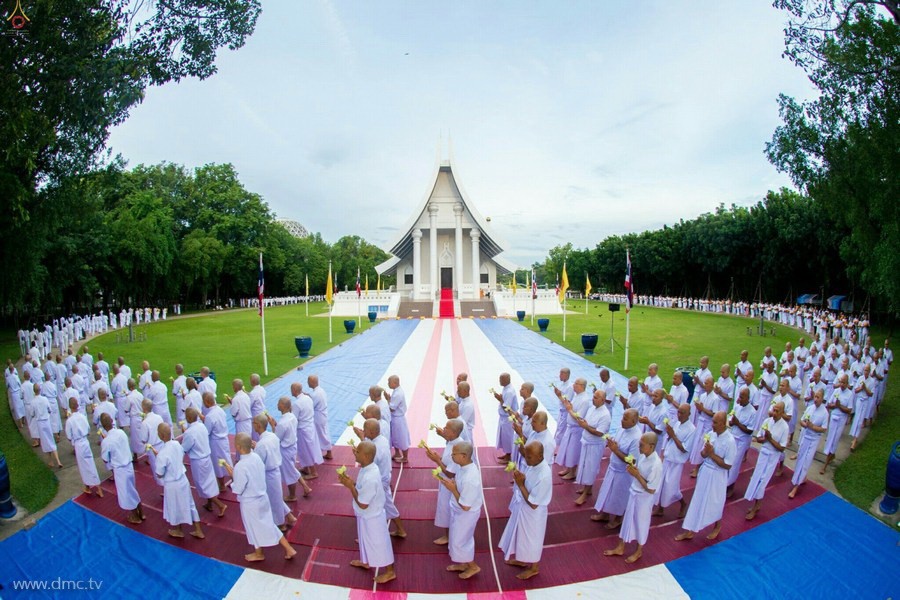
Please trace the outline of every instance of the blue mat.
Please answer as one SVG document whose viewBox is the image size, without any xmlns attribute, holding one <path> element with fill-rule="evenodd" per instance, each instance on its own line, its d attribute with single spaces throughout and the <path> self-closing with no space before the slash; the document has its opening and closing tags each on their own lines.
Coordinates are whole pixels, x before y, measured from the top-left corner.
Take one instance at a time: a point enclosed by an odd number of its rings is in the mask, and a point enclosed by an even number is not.
<svg viewBox="0 0 900 600">
<path fill-rule="evenodd" d="M 599 367 L 585 358 L 512 321 L 505 319 L 475 320 L 477 324 L 511 366 L 526 380 L 535 383 L 535 391 L 541 399 L 549 397 L 548 383 L 558 381 L 559 372 L 562 367 L 568 367 L 571 371 L 571 380 L 582 377 L 590 383 L 599 383 Z M 618 391 L 626 392 L 628 378 L 607 367 L 610 372 L 610 376 Z M 546 402 L 547 408 L 558 418 L 559 405 L 555 402 Z"/>
<path fill-rule="evenodd" d="M 191 599 L 217 599 L 225 597 L 243 572 L 241 568 L 213 560 L 157 541 L 106 519 L 69 501 L 45 516 L 30 530 L 18 532 L 0 545 L 0 597 L 7 598 L 105 597 L 110 598 L 138 597 L 160 599 L 178 598 Z M 16 590 L 24 581 L 45 589 Z"/>
<path fill-rule="evenodd" d="M 332 441 L 337 440 L 346 428 L 346 424 L 354 415 L 367 398 L 369 385 L 376 385 L 420 321 L 416 320 L 385 320 L 359 334 L 348 336 L 342 331 L 334 331 L 335 340 L 346 336 L 346 341 L 304 364 L 300 370 L 295 370 L 266 386 L 267 394 L 267 407 L 270 413 L 277 414 L 277 401 L 282 396 L 289 396 L 291 384 L 300 380 L 306 389 L 308 375 L 317 375 L 328 396 L 329 433 Z M 233 434 L 233 422 L 229 417 L 229 425 Z"/>
<path fill-rule="evenodd" d="M 786 598 L 806 599 L 813 598 L 872 599 L 897 598 L 900 593 L 900 535 L 871 516 L 832 494 L 827 493 L 763 525 L 697 553 L 667 563 L 667 567 L 691 598 Z"/>
</svg>

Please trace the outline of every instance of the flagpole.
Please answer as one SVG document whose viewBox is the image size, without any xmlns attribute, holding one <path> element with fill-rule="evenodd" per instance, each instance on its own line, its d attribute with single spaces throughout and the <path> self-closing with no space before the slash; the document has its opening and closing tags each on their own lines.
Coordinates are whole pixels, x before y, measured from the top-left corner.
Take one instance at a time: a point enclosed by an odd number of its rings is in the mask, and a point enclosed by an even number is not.
<svg viewBox="0 0 900 600">
<path fill-rule="evenodd" d="M 562 336 L 563 341 L 566 341 L 566 299 L 564 295 L 563 308 L 563 338 Z"/>
<path fill-rule="evenodd" d="M 516 314 L 516 287 L 517 287 L 514 282 L 512 286 L 513 298 L 513 314 Z M 513 273 L 513 277 L 512 281 L 515 282 L 516 274 L 515 270 Z"/>
<path fill-rule="evenodd" d="M 624 371 L 628 371 L 629 351 L 630 322 L 630 309 L 626 313 L 626 331 L 625 346 Z"/>
<path fill-rule="evenodd" d="M 306 315 L 308 318 L 309 298 L 309 287 L 308 274 L 306 274 L 305 281 L 306 285 L 305 306 Z"/>
<path fill-rule="evenodd" d="M 264 374 L 267 378 L 268 373 L 267 360 L 267 352 L 265 332 L 265 315 L 263 289 L 262 287 L 263 283 L 263 256 L 261 251 L 260 256 L 260 284 L 259 295 L 261 324 L 262 340 L 262 346 L 264 369 Z"/>
<path fill-rule="evenodd" d="M 329 261 L 328 279 L 326 287 L 326 302 L 328 303 L 329 311 L 329 343 L 333 343 L 332 320 L 332 316 L 333 300 L 332 295 L 328 293 L 330 287 L 332 289 L 332 268 L 331 261 Z"/>
</svg>

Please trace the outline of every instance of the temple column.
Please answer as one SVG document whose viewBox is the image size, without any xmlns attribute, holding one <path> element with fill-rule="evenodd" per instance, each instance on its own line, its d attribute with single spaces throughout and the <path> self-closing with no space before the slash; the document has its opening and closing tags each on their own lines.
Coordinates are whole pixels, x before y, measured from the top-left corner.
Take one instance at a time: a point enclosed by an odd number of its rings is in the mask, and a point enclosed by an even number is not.
<svg viewBox="0 0 900 600">
<path fill-rule="evenodd" d="M 463 244 L 462 229 L 462 217 L 464 209 L 461 203 L 456 203 L 453 208 L 455 219 L 455 241 L 454 245 L 455 265 L 455 286 L 457 293 L 457 297 L 460 298 L 463 284 L 463 255 L 462 248 Z"/>
<path fill-rule="evenodd" d="M 473 228 L 470 232 L 472 256 L 472 275 L 474 299 L 479 299 L 480 297 L 479 291 L 480 287 L 480 231 L 473 226 Z"/>
<path fill-rule="evenodd" d="M 420 268 L 421 270 L 421 243 L 422 233 L 420 229 L 414 229 L 412 233 L 413 247 L 413 288 L 412 299 L 417 300 L 419 296 L 419 288 L 421 281 Z"/>
<path fill-rule="evenodd" d="M 435 299 L 439 284 L 437 268 L 437 215 L 440 207 L 433 202 L 428 205 L 429 217 L 429 239 L 430 261 L 430 278 L 431 300 Z"/>
</svg>

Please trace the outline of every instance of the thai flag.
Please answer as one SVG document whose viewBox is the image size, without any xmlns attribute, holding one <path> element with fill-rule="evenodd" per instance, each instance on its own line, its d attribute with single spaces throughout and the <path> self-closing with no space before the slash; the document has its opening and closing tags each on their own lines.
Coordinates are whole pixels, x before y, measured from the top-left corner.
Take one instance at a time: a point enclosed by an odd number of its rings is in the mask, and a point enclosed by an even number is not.
<svg viewBox="0 0 900 600">
<path fill-rule="evenodd" d="M 559 276 L 557 272 L 556 276 L 556 280 L 555 293 L 557 297 L 559 296 L 559 292 L 560 288 L 559 283 Z"/>
<path fill-rule="evenodd" d="M 536 276 L 535 268 L 533 266 L 531 275 L 532 299 L 536 299 L 537 295 L 537 291 Z"/>
<path fill-rule="evenodd" d="M 259 263 L 258 286 L 258 292 L 259 314 L 260 318 L 263 314 L 264 296 L 264 280 L 263 257 L 261 252 L 260 254 Z"/>
<path fill-rule="evenodd" d="M 356 283 L 356 292 L 359 299 L 361 296 L 360 273 L 360 270 L 358 266 L 358 269 Z"/>
<path fill-rule="evenodd" d="M 630 257 L 630 251 L 626 250 L 626 274 L 624 284 L 626 291 L 626 312 L 630 311 L 630 310 L 633 305 L 632 271 Z"/>
</svg>

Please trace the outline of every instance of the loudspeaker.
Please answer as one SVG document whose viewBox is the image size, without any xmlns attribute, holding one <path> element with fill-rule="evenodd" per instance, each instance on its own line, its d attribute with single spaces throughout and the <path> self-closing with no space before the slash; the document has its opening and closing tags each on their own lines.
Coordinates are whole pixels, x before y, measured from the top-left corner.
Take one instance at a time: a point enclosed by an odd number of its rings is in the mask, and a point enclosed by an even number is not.
<svg viewBox="0 0 900 600">
<path fill-rule="evenodd" d="M 616 312 L 620 311 L 620 304 L 616 303 L 609 303 L 608 308 L 609 312 Z"/>
</svg>

